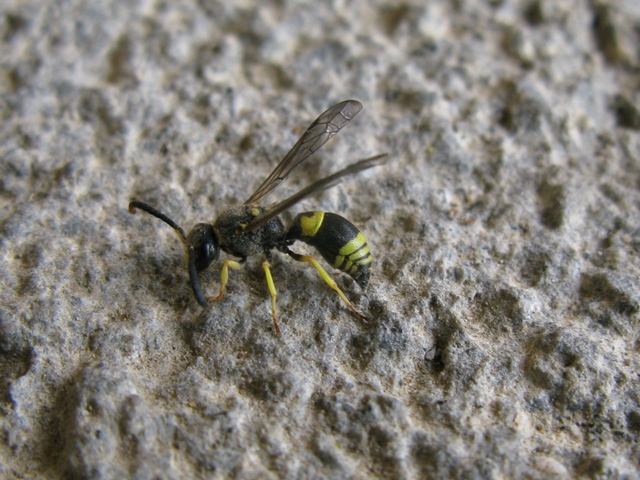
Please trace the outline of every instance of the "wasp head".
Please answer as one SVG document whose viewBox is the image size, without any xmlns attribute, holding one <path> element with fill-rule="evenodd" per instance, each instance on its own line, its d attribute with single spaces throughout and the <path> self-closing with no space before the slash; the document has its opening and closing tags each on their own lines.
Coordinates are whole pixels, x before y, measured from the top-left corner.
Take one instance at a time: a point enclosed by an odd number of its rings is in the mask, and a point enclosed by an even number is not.
<svg viewBox="0 0 640 480">
<path fill-rule="evenodd" d="M 189 263 L 193 262 L 196 271 L 200 272 L 206 269 L 213 262 L 219 258 L 220 250 L 219 241 L 211 224 L 199 223 L 194 226 L 187 236 L 187 243 L 189 251 L 189 256 L 194 258 L 189 258 Z"/>
</svg>

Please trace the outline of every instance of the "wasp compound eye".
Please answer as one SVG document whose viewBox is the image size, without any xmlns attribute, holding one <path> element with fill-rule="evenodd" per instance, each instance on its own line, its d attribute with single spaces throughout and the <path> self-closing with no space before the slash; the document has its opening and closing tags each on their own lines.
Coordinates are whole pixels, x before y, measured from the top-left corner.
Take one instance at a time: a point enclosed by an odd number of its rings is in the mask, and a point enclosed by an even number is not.
<svg viewBox="0 0 640 480">
<path fill-rule="evenodd" d="M 203 271 L 213 262 L 218 259 L 220 251 L 219 243 L 212 225 L 201 223 L 195 225 L 189 233 L 187 237 L 187 242 L 189 246 L 193 247 L 194 262 L 197 273 Z"/>
</svg>

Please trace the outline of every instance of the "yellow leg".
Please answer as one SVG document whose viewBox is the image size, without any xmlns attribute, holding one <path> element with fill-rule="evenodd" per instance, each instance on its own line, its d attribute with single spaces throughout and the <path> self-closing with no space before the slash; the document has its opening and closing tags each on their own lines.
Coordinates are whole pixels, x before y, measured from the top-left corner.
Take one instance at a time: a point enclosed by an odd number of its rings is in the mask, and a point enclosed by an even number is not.
<svg viewBox="0 0 640 480">
<path fill-rule="evenodd" d="M 272 316 L 275 330 L 278 335 L 280 335 L 280 330 L 277 322 L 276 309 L 276 298 L 277 294 L 270 270 L 268 261 L 264 261 L 262 264 L 265 274 L 267 284 L 271 295 L 272 311 Z"/>
<path fill-rule="evenodd" d="M 358 317 L 362 319 L 366 320 L 365 316 L 358 312 L 332 278 L 318 262 L 313 258 L 309 256 L 296 254 L 293 258 L 298 261 L 311 263 L 317 270 L 320 275 L 331 288 L 336 292 L 351 311 Z"/>
<path fill-rule="evenodd" d="M 218 301 L 223 297 L 226 285 L 228 282 L 229 273 L 228 272 L 230 267 L 235 270 L 239 270 L 242 266 L 239 262 L 232 260 L 225 260 L 223 264 L 221 272 L 220 287 L 219 295 L 215 297 L 207 297 L 207 301 Z"/>
</svg>

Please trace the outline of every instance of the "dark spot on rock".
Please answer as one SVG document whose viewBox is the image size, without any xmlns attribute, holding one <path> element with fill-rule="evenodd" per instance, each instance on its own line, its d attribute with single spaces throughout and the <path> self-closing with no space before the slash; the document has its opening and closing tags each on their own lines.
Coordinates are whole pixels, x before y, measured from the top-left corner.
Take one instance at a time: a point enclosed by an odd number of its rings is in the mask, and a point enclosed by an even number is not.
<svg viewBox="0 0 640 480">
<path fill-rule="evenodd" d="M 627 429 L 636 434 L 640 433 L 640 412 L 637 410 L 633 410 L 626 415 Z"/>
<path fill-rule="evenodd" d="M 559 229 L 563 225 L 564 219 L 564 207 L 565 199 L 564 186 L 551 184 L 546 177 L 539 186 L 537 191 L 540 204 L 540 219 L 542 224 L 546 227 L 553 230 Z"/>
<path fill-rule="evenodd" d="M 270 63 L 266 65 L 265 64 L 263 72 L 274 88 L 282 90 L 287 90 L 291 89 L 294 84 L 292 77 L 288 73 L 288 72 L 279 65 Z"/>
<path fill-rule="evenodd" d="M 9 401 L 9 389 L 12 381 L 25 375 L 30 369 L 32 358 L 31 348 L 26 338 L 6 324 L 4 318 L 0 322 L 0 357 L 3 359 L 0 363 L 0 402 L 4 403 Z M 1 310 L 0 314 L 4 316 Z"/>
<path fill-rule="evenodd" d="M 605 462 L 602 458 L 593 458 L 589 457 L 580 462 L 576 469 L 576 473 L 580 476 L 595 478 L 605 475 L 606 477 L 607 470 Z"/>
<path fill-rule="evenodd" d="M 381 26 L 387 35 L 393 35 L 398 28 L 405 20 L 413 18 L 412 12 L 413 12 L 412 8 L 406 4 L 400 4 L 398 5 L 383 7 L 380 13 Z"/>
<path fill-rule="evenodd" d="M 284 372 L 257 372 L 249 371 L 247 375 L 246 381 L 242 384 L 241 389 L 260 400 L 271 401 L 278 401 L 289 395 L 292 390 L 293 384 L 292 378 Z"/>
<path fill-rule="evenodd" d="M 375 354 L 375 351 L 372 336 L 368 333 L 353 335 L 350 339 L 348 345 L 348 351 L 351 357 L 359 369 L 365 370 L 372 360 Z"/>
<path fill-rule="evenodd" d="M 602 274 L 597 274 L 593 275 L 583 275 L 579 291 L 581 297 L 585 299 L 598 301 L 608 303 L 618 313 L 629 316 L 638 312 L 639 307 L 636 303 L 632 301 L 629 295 L 619 290 L 612 285 L 606 275 Z"/>
<path fill-rule="evenodd" d="M 497 92 L 501 106 L 498 112 L 498 123 L 504 128 L 510 132 L 515 133 L 521 131 L 525 132 L 539 129 L 542 113 L 540 104 L 534 99 L 524 93 L 513 80 L 508 80 L 500 83 Z"/>
<path fill-rule="evenodd" d="M 523 320 L 523 313 L 517 295 L 509 289 L 500 289 L 479 294 L 476 298 L 477 312 L 477 316 L 478 320 L 499 331 L 503 331 L 507 329 L 516 330 L 522 326 Z"/>
<path fill-rule="evenodd" d="M 621 95 L 616 95 L 611 105 L 615 115 L 618 126 L 635 130 L 640 130 L 640 112 L 636 106 L 625 96 Z"/>
<path fill-rule="evenodd" d="M 100 91 L 91 89 L 83 92 L 80 95 L 77 109 L 80 119 L 86 123 L 93 124 L 104 129 L 104 132 L 110 136 L 114 135 L 122 130 L 121 122 L 113 118 L 111 114 L 110 107 Z"/>
<path fill-rule="evenodd" d="M 132 68 L 130 64 L 131 54 L 131 43 L 129 39 L 126 35 L 122 35 L 116 42 L 108 54 L 107 65 L 108 63 L 108 69 L 105 78 L 106 82 L 112 84 L 130 82 L 135 81 L 135 76 L 132 71 Z"/>
<path fill-rule="evenodd" d="M 548 265 L 550 261 L 549 255 L 545 252 L 531 252 L 526 255 L 524 264 L 520 272 L 522 279 L 531 287 L 536 287 L 548 270 Z"/>
<path fill-rule="evenodd" d="M 544 14 L 541 1 L 535 0 L 525 6 L 523 13 L 524 18 L 529 24 L 533 26 L 537 26 L 541 25 L 544 21 Z"/>
<path fill-rule="evenodd" d="M 624 55 L 619 45 L 617 31 L 611 13 L 611 8 L 608 4 L 594 2 L 592 5 L 593 11 L 592 31 L 598 48 L 605 58 L 608 63 L 613 64 L 620 62 L 624 59 Z"/>
<path fill-rule="evenodd" d="M 1 36 L 4 42 L 8 42 L 12 40 L 15 35 L 25 27 L 27 23 L 23 17 L 17 14 L 13 13 L 6 13 L 4 16 L 4 28 L 2 29 Z"/>
<path fill-rule="evenodd" d="M 238 143 L 238 150 L 240 154 L 245 153 L 250 150 L 253 146 L 253 142 L 252 137 L 251 135 L 245 135 Z"/>
<path fill-rule="evenodd" d="M 9 91 L 15 92 L 25 85 L 24 79 L 20 73 L 19 69 L 12 67 L 8 67 L 4 72 L 4 74 Z"/>
</svg>

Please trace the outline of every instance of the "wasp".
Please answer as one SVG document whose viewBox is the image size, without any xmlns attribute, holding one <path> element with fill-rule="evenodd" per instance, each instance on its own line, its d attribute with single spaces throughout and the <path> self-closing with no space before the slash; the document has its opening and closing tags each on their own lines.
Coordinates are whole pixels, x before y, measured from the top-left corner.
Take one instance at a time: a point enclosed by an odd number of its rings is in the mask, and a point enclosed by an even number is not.
<svg viewBox="0 0 640 480">
<path fill-rule="evenodd" d="M 244 203 L 226 207 L 213 223 L 197 223 L 188 234 L 170 218 L 137 198 L 129 203 L 130 214 L 140 209 L 168 224 L 177 234 L 185 249 L 185 259 L 194 296 L 200 306 L 207 307 L 209 301 L 217 301 L 223 297 L 229 276 L 229 269 L 239 270 L 249 257 L 262 254 L 265 258 L 262 264 L 271 299 L 273 325 L 276 333 L 280 334 L 276 312 L 276 290 L 270 270 L 273 249 L 286 254 L 295 260 L 312 264 L 324 280 L 340 297 L 349 309 L 358 317 L 365 318 L 351 303 L 333 279 L 314 257 L 293 252 L 290 248 L 296 241 L 301 241 L 315 248 L 332 267 L 350 275 L 361 288 L 365 289 L 369 281 L 372 256 L 367 240 L 357 227 L 341 216 L 331 212 L 315 211 L 299 213 L 287 230 L 278 215 L 312 194 L 332 187 L 340 183 L 342 178 L 385 163 L 387 154 L 382 154 L 361 160 L 310 185 L 280 202 L 268 207 L 260 204 L 269 194 L 286 180 L 294 169 L 299 166 L 351 121 L 362 110 L 362 104 L 354 100 L 347 100 L 334 105 L 323 113 L 314 121 L 273 171 Z M 205 297 L 197 276 L 218 259 L 221 250 L 240 260 L 226 259 L 222 264 L 219 294 L 214 297 Z"/>
</svg>

